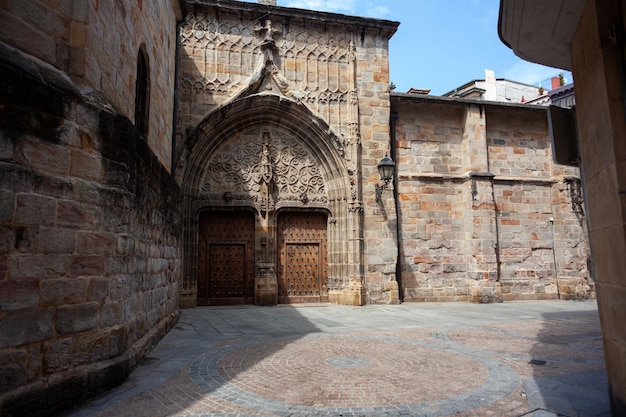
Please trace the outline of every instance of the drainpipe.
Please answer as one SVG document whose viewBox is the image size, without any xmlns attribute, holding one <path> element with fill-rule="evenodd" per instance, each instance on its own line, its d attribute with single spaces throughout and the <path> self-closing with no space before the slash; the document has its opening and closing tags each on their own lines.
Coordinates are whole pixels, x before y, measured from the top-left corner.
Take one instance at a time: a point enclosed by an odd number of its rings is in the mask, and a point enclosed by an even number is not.
<svg viewBox="0 0 626 417">
<path fill-rule="evenodd" d="M 487 168 L 487 172 L 491 179 L 491 191 L 492 203 L 494 207 L 495 235 L 495 253 L 497 268 L 496 282 L 500 282 L 501 278 L 501 267 L 500 240 L 499 222 L 500 214 L 499 212 L 495 194 L 495 176 L 491 174 L 491 170 L 489 154 L 489 144 L 487 139 L 485 136 L 486 156 Z M 486 118 L 486 113 L 481 105 L 480 111 Z M 485 126 L 486 128 L 486 121 Z"/>
<path fill-rule="evenodd" d="M 399 167 L 395 143 L 396 143 L 396 122 L 398 119 L 398 113 L 395 111 L 391 111 L 390 118 L 390 154 L 391 158 L 396 164 L 396 171 L 393 180 L 393 191 L 396 214 L 396 239 L 397 249 L 396 272 L 396 281 L 398 285 L 398 294 L 400 303 L 404 301 L 404 293 L 402 285 L 402 255 L 401 222 L 399 198 L 399 174 L 398 176 Z"/>
<path fill-rule="evenodd" d="M 561 299 L 560 288 L 559 290 L 558 271 L 559 273 L 556 252 L 556 243 L 555 234 L 554 227 L 555 229 L 554 222 L 554 218 L 550 217 L 549 221 L 550 223 L 552 239 L 552 247 L 554 267 L 555 285 L 556 283 L 557 295 L 558 299 Z"/>
</svg>

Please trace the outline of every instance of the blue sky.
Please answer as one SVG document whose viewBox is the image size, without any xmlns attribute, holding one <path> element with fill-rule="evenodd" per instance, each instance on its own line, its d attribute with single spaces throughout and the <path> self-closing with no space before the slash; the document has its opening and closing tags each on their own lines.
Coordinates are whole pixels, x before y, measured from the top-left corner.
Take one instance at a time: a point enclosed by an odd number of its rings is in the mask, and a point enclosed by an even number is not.
<svg viewBox="0 0 626 417">
<path fill-rule="evenodd" d="M 400 26 L 390 42 L 390 77 L 398 92 L 405 92 L 411 87 L 432 89 L 431 94 L 441 95 L 473 79 L 484 79 L 484 69 L 494 70 L 497 78 L 503 78 L 549 88 L 549 79 L 563 72 L 568 83 L 572 81 L 569 72 L 525 62 L 519 58 L 499 40 L 497 29 L 499 0 L 278 0 L 276 5 L 398 21 Z"/>
</svg>

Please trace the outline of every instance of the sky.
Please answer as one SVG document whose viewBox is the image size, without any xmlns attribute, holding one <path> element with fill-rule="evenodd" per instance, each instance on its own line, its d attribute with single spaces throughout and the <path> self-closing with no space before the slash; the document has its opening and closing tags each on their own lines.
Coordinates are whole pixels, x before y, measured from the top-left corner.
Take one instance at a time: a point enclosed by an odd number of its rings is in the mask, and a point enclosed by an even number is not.
<svg viewBox="0 0 626 417">
<path fill-rule="evenodd" d="M 277 0 L 277 6 L 291 7 L 396 21 L 401 23 L 389 44 L 390 80 L 396 87 L 395 92 L 407 92 L 411 87 L 431 89 L 431 94 L 441 95 L 472 80 L 485 78 L 485 69 L 494 70 L 496 78 L 503 78 L 550 89 L 550 78 L 563 73 L 567 83 L 572 81 L 570 72 L 530 63 L 519 58 L 499 40 L 498 31 L 499 0 Z M 244 0 L 252 3 L 258 0 Z"/>
</svg>

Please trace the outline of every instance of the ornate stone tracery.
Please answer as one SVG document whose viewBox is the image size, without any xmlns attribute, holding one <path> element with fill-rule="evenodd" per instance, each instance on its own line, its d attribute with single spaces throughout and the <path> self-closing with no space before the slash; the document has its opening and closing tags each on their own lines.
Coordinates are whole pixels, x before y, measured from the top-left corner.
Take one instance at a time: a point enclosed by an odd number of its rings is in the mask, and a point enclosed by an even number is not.
<svg viewBox="0 0 626 417">
<path fill-rule="evenodd" d="M 260 140 L 253 134 L 241 134 L 221 146 L 208 164 L 202 182 L 201 195 L 212 200 L 223 200 L 224 193 L 230 193 L 229 201 L 250 201 L 258 205 L 259 210 L 264 211 L 272 210 L 274 204 L 290 202 L 304 204 L 318 203 L 324 205 L 328 203 L 325 182 L 312 154 L 304 145 L 281 133 L 264 131 Z"/>
<path fill-rule="evenodd" d="M 195 101 L 201 102 L 203 108 L 210 110 L 239 96 L 247 90 L 258 90 L 271 89 L 271 84 L 263 83 L 263 74 L 270 74 L 279 94 L 294 98 L 323 119 L 346 141 L 354 141 L 354 127 L 350 124 L 356 122 L 347 110 L 352 104 L 349 95 L 354 90 L 356 59 L 351 32 L 328 31 L 323 26 L 303 27 L 292 21 L 287 27 L 281 19 L 276 18 L 247 22 L 243 19 L 229 19 L 218 16 L 209 10 L 205 11 L 191 9 L 181 31 L 181 44 L 188 59 L 188 65 L 182 67 L 179 73 L 179 84 L 183 93 L 199 97 Z"/>
</svg>

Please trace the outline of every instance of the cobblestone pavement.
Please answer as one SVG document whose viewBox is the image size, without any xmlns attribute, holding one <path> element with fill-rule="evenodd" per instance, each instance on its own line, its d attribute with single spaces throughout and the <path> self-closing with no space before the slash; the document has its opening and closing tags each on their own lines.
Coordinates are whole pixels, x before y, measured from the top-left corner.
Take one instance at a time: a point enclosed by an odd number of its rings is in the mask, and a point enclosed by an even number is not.
<svg viewBox="0 0 626 417">
<path fill-rule="evenodd" d="M 323 304 L 267 307 L 204 307 L 182 311 L 181 320 L 121 386 L 69 413 L 66 417 L 107 416 L 151 417 L 164 416 L 188 417 L 305 416 L 526 416 L 608 417 L 610 413 L 598 316 L 595 302 L 543 301 L 480 305 L 472 304 L 412 304 L 354 307 Z"/>
</svg>

